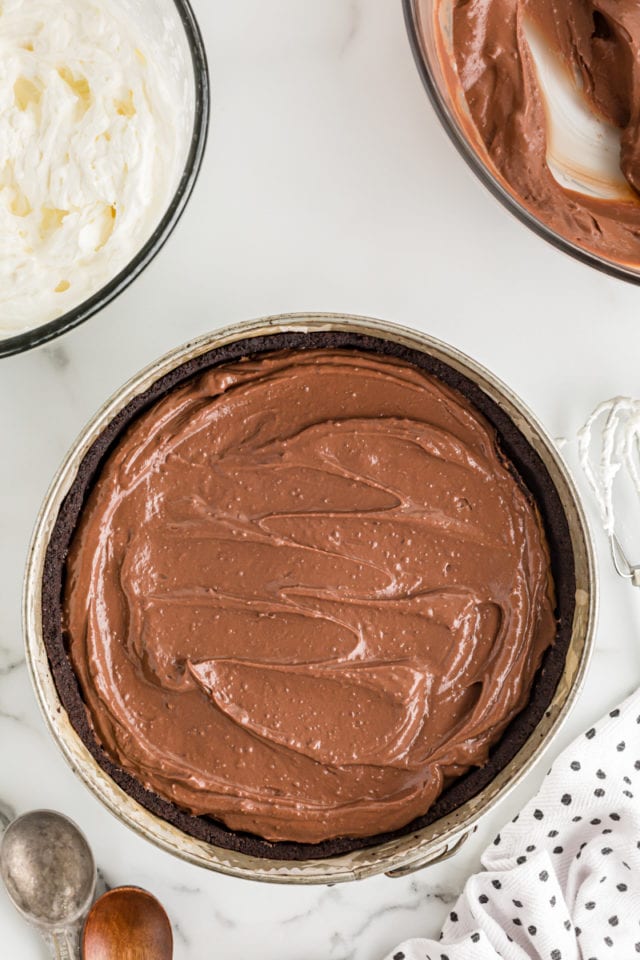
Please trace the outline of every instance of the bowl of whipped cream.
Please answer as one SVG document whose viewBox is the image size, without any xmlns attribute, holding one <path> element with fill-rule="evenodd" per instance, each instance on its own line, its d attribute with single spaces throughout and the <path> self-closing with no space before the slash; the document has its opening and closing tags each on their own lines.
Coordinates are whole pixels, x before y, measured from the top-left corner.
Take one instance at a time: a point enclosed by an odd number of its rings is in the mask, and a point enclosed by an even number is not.
<svg viewBox="0 0 640 960">
<path fill-rule="evenodd" d="M 605 3 L 589 0 L 404 0 L 405 17 L 416 62 L 430 99 L 447 133 L 476 175 L 507 208 L 536 233 L 570 255 L 609 274 L 640 284 L 640 180 L 638 48 L 640 41 L 640 3 Z"/>
<path fill-rule="evenodd" d="M 209 116 L 209 87 L 206 54 L 201 34 L 188 0 L 2 0 L 0 14 L 0 356 L 16 353 L 46 342 L 88 319 L 126 288 L 158 253 L 180 218 L 197 179 L 205 149 Z"/>
</svg>

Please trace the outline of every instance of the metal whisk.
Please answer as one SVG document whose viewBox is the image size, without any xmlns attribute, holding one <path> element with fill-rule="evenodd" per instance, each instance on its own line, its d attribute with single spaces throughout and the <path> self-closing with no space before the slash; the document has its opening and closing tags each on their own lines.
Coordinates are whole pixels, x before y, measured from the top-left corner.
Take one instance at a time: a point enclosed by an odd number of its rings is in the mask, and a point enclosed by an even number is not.
<svg viewBox="0 0 640 960">
<path fill-rule="evenodd" d="M 640 587 L 640 563 L 635 563 L 630 560 L 623 544 L 620 522 L 616 514 L 616 506 L 622 503 L 624 498 L 625 506 L 629 506 L 632 501 L 635 506 L 640 506 L 640 400 L 626 397 L 618 397 L 603 402 L 596 408 L 578 434 L 578 441 L 580 462 L 597 501 L 608 538 L 614 566 L 620 576 L 631 581 L 634 586 Z M 599 455 L 594 458 L 594 450 L 599 447 Z"/>
</svg>

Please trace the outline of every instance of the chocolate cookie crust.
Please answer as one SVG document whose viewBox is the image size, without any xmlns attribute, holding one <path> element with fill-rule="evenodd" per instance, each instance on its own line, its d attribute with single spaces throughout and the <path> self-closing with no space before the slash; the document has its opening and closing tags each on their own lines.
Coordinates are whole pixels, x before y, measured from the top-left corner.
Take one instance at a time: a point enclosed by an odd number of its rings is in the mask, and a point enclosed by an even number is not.
<svg viewBox="0 0 640 960">
<path fill-rule="evenodd" d="M 316 332 L 312 333 L 283 333 L 240 341 L 213 350 L 176 368 L 131 402 L 113 420 L 84 457 L 74 483 L 59 512 L 46 557 L 43 584 L 43 633 L 58 693 L 74 727 L 100 766 L 130 795 L 150 811 L 186 833 L 216 845 L 255 856 L 292 860 L 327 857 L 370 846 L 415 831 L 447 814 L 483 789 L 517 752 L 541 718 L 552 697 L 563 668 L 573 620 L 575 587 L 572 550 L 567 522 L 557 494 L 541 460 L 499 407 L 468 379 L 448 365 L 422 353 L 385 340 L 349 332 Z M 529 704 L 510 726 L 485 767 L 466 774 L 445 791 L 428 813 L 396 833 L 359 839 L 341 838 L 317 844 L 266 841 L 253 836 L 232 831 L 207 817 L 194 817 L 143 788 L 140 783 L 112 763 L 96 742 L 65 647 L 60 621 L 66 554 L 85 500 L 105 460 L 131 422 L 172 388 L 206 369 L 243 358 L 283 349 L 307 350 L 320 347 L 354 349 L 396 357 L 425 370 L 465 396 L 495 426 L 503 453 L 512 464 L 539 507 L 550 548 L 557 597 L 558 635 L 556 643 L 547 653 L 533 686 Z"/>
</svg>

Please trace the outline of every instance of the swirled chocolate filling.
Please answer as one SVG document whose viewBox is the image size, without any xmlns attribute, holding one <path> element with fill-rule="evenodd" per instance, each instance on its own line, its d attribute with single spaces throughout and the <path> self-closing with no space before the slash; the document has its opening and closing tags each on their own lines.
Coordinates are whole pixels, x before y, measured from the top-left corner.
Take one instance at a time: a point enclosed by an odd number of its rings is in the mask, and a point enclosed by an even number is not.
<svg viewBox="0 0 640 960">
<path fill-rule="evenodd" d="M 536 508 L 497 446 L 495 430 L 463 396 L 404 360 L 347 349 L 285 350 L 215 367 L 171 391 L 133 422 L 104 463 L 78 521 L 68 558 L 63 617 L 70 655 L 95 735 L 107 754 L 147 789 L 184 809 L 268 839 L 314 843 L 336 837 L 366 837 L 399 828 L 428 810 L 449 781 L 487 760 L 490 749 L 526 702 L 544 651 L 553 643 L 556 627 L 548 551 Z"/>
</svg>

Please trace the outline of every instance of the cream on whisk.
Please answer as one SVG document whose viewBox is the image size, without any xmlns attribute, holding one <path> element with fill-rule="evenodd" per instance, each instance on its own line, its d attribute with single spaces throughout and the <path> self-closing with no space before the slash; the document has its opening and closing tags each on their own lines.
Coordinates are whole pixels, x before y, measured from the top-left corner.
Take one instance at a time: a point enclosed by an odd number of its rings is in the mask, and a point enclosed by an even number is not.
<svg viewBox="0 0 640 960">
<path fill-rule="evenodd" d="M 616 500 L 619 496 L 617 480 L 626 478 L 628 487 L 640 498 L 640 400 L 629 397 L 619 396 L 599 404 L 578 433 L 578 446 L 580 463 L 597 502 L 605 532 L 610 537 L 616 537 Z M 600 448 L 597 460 L 592 455 L 592 447 Z"/>
<path fill-rule="evenodd" d="M 133 14 L 124 0 L 6 0 L 0 3 L 0 339 L 56 318 L 91 296 L 120 272 L 152 234 L 168 205 L 180 177 L 185 137 L 180 129 L 188 112 L 186 74 L 177 52 L 169 53 Z"/>
</svg>

